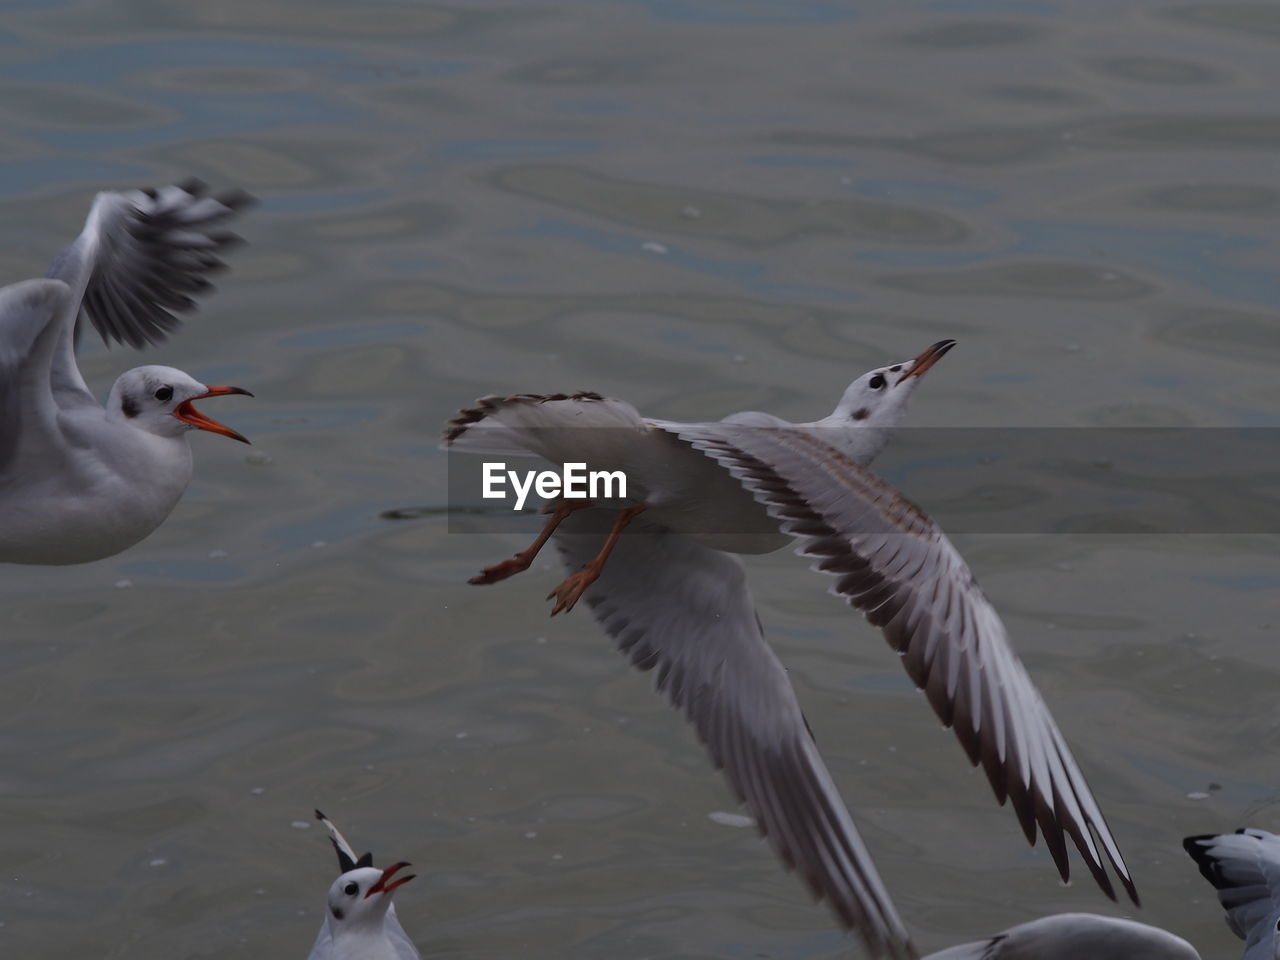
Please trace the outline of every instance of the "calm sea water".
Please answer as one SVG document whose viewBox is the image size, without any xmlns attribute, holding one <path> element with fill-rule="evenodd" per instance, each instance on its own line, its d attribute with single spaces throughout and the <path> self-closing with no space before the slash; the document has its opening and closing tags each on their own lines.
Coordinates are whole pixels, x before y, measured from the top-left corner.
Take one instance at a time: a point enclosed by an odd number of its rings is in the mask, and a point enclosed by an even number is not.
<svg viewBox="0 0 1280 960">
<path fill-rule="evenodd" d="M 196 480 L 168 522 L 140 547 L 90 566 L 0 570 L 0 949 L 7 957 L 304 957 L 334 868 L 310 810 L 318 805 L 381 861 L 412 859 L 420 878 L 397 895 L 402 920 L 428 956 L 830 958 L 857 952 L 752 834 L 707 819 L 734 804 L 688 730 L 610 648 L 583 610 L 549 622 L 543 597 L 560 575 L 551 560 L 496 588 L 467 588 L 465 579 L 524 539 L 448 533 L 439 428 L 454 409 L 487 392 L 592 389 L 628 398 L 652 415 L 703 419 L 750 407 L 804 419 L 828 412 L 851 377 L 949 336 L 961 341 L 917 394 L 911 422 L 936 426 L 1279 426 L 1280 7 L 1246 2 L 683 0 L 517 3 L 10 0 L 0 16 L 0 281 L 35 276 L 77 231 L 95 190 L 198 176 L 260 197 L 221 288 L 183 333 L 146 358 L 257 393 L 208 410 L 253 438 L 253 449 L 198 435 Z M 958 540 L 1054 709 L 1129 859 L 1147 904 L 1140 917 L 1193 939 L 1208 957 L 1239 951 L 1179 840 L 1190 833 L 1280 825 L 1277 536 L 1247 536 L 966 536 Z M 1087 879 L 1063 888 L 907 682 L 883 642 L 786 551 L 751 562 L 759 609 L 886 881 L 922 948 L 935 948 L 1056 910 L 1114 911 Z M 100 393 L 139 356 L 89 345 L 81 366 Z"/>
</svg>

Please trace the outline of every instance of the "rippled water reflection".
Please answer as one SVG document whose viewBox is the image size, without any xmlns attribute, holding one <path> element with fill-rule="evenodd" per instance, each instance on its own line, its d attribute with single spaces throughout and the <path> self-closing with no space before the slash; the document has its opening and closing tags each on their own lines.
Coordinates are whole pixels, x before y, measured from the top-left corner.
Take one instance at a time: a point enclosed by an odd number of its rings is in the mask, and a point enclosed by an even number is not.
<svg viewBox="0 0 1280 960">
<path fill-rule="evenodd" d="M 548 622 L 542 597 L 557 578 L 551 561 L 490 591 L 464 588 L 465 577 L 513 549 L 520 537 L 448 534 L 437 430 L 455 407 L 495 390 L 593 389 L 628 397 L 652 415 L 701 419 L 748 407 L 808 418 L 828 411 L 852 375 L 950 335 L 961 341 L 916 399 L 912 422 L 936 426 L 1277 425 L 1277 9 L 1265 3 L 1104 3 L 568 2 L 549 5 L 45 0 L 8 4 L 0 20 L 0 277 L 36 276 L 79 226 L 94 190 L 194 175 L 260 196 L 221 291 L 184 333 L 150 358 L 256 391 L 232 423 L 255 440 L 252 452 L 199 436 L 196 481 L 168 523 L 138 549 L 84 568 L 3 570 L 0 659 L 0 950 L 43 958 L 301 955 L 314 934 L 331 864 L 322 834 L 301 825 L 317 804 L 379 856 L 415 860 L 420 878 L 398 895 L 403 921 L 430 956 L 835 957 L 855 950 L 751 836 L 706 818 L 733 805 L 688 732 L 578 613 Z M 1278 561 L 1275 537 L 1049 535 L 960 539 L 1065 729 L 1136 872 L 1150 920 L 1191 938 L 1209 955 L 1236 955 L 1210 891 L 1176 845 L 1184 834 L 1276 823 Z M 751 562 L 760 610 L 894 896 L 922 946 L 933 948 L 1050 911 L 1111 909 L 1085 881 L 1063 889 L 908 685 L 888 649 L 790 555 Z M 136 357 L 89 345 L 82 365 L 100 392 Z"/>
</svg>

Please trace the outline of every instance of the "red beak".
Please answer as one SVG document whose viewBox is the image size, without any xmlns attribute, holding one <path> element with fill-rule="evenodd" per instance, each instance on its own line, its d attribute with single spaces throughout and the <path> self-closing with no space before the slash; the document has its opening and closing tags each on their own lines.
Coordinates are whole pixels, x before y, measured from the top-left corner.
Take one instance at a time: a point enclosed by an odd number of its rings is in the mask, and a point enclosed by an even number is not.
<svg viewBox="0 0 1280 960">
<path fill-rule="evenodd" d="M 954 339 L 945 339 L 930 346 L 920 353 L 911 363 L 911 368 L 896 381 L 899 385 L 914 376 L 921 376 L 927 371 L 957 343 Z"/>
<path fill-rule="evenodd" d="M 193 400 L 233 394 L 253 396 L 249 391 L 238 387 L 228 386 L 209 386 L 205 393 L 180 403 L 172 414 L 179 419 L 199 429 L 222 435 L 247 444 L 251 443 L 244 436 L 228 427 L 204 415 L 193 407 Z"/>
<path fill-rule="evenodd" d="M 394 889 L 415 878 L 416 875 L 411 874 L 398 878 L 390 883 L 386 882 L 400 869 L 410 866 L 408 862 L 401 861 L 391 865 L 383 870 L 381 876 L 369 889 L 365 895 L 365 899 L 376 893 L 390 894 Z"/>
</svg>

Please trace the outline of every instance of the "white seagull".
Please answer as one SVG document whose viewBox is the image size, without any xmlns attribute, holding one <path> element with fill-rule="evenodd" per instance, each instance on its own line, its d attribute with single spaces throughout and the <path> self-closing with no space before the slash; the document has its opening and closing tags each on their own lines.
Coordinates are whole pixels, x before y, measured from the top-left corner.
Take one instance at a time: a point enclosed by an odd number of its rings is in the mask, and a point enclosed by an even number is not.
<svg viewBox="0 0 1280 960">
<path fill-rule="evenodd" d="M 1090 914 L 1058 914 L 1018 925 L 988 939 L 958 946 L 929 955 L 925 960 L 1134 960 L 1200 960 L 1200 955 L 1190 943 L 1164 930 L 1132 921 Z M 1215 888 L 1226 911 L 1228 927 L 1247 944 L 1241 960 L 1280 960 L 1280 837 L 1259 829 L 1244 828 L 1233 834 L 1186 837 L 1182 844 Z"/>
<path fill-rule="evenodd" d="M 870 371 L 851 384 L 830 417 L 798 425 L 758 412 L 735 414 L 717 423 L 685 424 L 644 418 L 627 403 L 593 394 L 487 397 L 452 421 L 444 441 L 450 449 L 504 456 L 541 456 L 554 463 L 586 463 L 590 470 L 623 470 L 629 482 L 625 501 L 560 500 L 533 546 L 473 578 L 472 583 L 493 583 L 525 568 L 552 535 L 572 573 L 554 592 L 557 613 L 584 595 L 594 615 L 636 667 L 656 670 L 656 684 L 685 714 L 786 865 L 799 871 L 816 897 L 826 900 L 844 926 L 859 933 L 874 956 L 915 957 L 907 932 L 821 758 L 784 669 L 765 641 L 737 553 L 765 553 L 794 540 L 799 554 L 816 558 L 815 568 L 838 578 L 833 589 L 879 627 L 944 723 L 954 728 L 972 763 L 982 765 L 1000 803 L 1010 800 L 1030 843 L 1040 830 L 1063 879 L 1070 875 L 1065 837 L 1070 836 L 1102 890 L 1114 898 L 1107 862 L 1136 903 L 1134 883 L 1104 818 L 1046 705 L 1009 643 L 1005 628 L 957 551 L 930 518 L 862 466 L 882 449 L 920 378 L 955 342 L 942 340 L 910 361 Z"/>
<path fill-rule="evenodd" d="M 205 275 L 223 267 L 219 254 L 239 238 L 211 229 L 250 200 L 244 193 L 208 197 L 195 181 L 156 190 L 98 194 L 81 235 L 56 259 L 45 279 L 23 281 L 0 289 L 0 563 L 61 564 L 88 562 L 118 553 L 147 536 L 166 518 L 187 486 L 193 467 L 185 432 L 198 428 L 248 443 L 240 434 L 196 411 L 192 400 L 249 392 L 237 387 L 205 385 L 171 366 L 142 366 L 123 373 L 112 388 L 105 409 L 90 392 L 75 362 L 75 346 L 86 319 L 104 339 L 139 347 L 159 342 L 181 323 L 172 312 L 194 309 L 193 295 L 212 289 Z"/>
<path fill-rule="evenodd" d="M 318 809 L 315 816 L 325 825 L 338 856 L 341 874 L 330 887 L 326 899 L 325 919 L 307 960 L 420 960 L 420 955 L 398 921 L 391 895 L 395 889 L 415 878 L 412 874 L 393 878 L 396 873 L 410 865 L 406 862 L 397 862 L 383 869 L 373 868 L 371 853 L 358 856 L 333 824 Z"/>
</svg>

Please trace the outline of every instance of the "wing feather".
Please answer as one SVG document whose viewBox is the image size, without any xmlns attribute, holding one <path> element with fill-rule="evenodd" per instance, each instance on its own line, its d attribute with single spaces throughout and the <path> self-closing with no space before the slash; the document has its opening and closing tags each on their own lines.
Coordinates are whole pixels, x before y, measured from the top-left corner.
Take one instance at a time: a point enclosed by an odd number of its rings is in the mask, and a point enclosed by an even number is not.
<svg viewBox="0 0 1280 960">
<path fill-rule="evenodd" d="M 639 517 L 618 542 L 599 580 L 583 595 L 594 616 L 636 668 L 654 671 L 656 687 L 691 721 L 712 758 L 787 868 L 798 871 L 815 897 L 825 900 L 844 926 L 859 933 L 873 956 L 915 957 L 907 933 L 812 738 L 785 671 L 764 640 L 738 558 L 700 545 L 666 528 Z M 604 508 L 575 511 L 553 536 L 569 569 L 577 569 L 597 553 L 615 515 Z"/>
<path fill-rule="evenodd" d="M 443 446 L 464 452 L 511 456 L 541 456 L 553 462 L 584 459 L 612 459 L 625 452 L 630 440 L 629 431 L 646 432 L 650 429 L 630 404 L 585 391 L 571 394 L 520 394 L 508 396 L 493 395 L 480 398 L 474 407 L 462 409 L 449 423 L 443 438 Z M 594 431 L 590 433 L 577 433 L 579 429 Z"/>
<path fill-rule="evenodd" d="M 50 386 L 50 368 L 60 332 L 57 320 L 70 301 L 70 291 L 64 283 L 51 280 L 30 280 L 0 288 L 0 477 L 21 446 L 30 448 L 43 442 L 53 443 L 58 430 L 57 408 Z"/>
<path fill-rule="evenodd" d="M 1065 837 L 1070 836 L 1100 888 L 1116 897 L 1103 857 L 1136 904 L 1137 893 L 1115 840 L 1049 710 L 1012 647 L 999 616 L 983 594 L 966 564 L 937 525 L 892 487 L 810 432 L 716 424 L 685 426 L 679 436 L 730 470 L 799 542 L 797 553 L 815 559 L 814 569 L 837 577 L 832 589 L 882 630 L 890 646 L 901 654 L 903 665 L 944 723 L 953 728 L 972 763 L 982 765 L 998 799 L 1011 802 L 1029 841 L 1035 843 L 1037 826 L 1064 880 L 1070 875 Z"/>
<path fill-rule="evenodd" d="M 55 260 L 47 275 L 69 284 L 78 305 L 73 338 L 78 341 L 85 320 L 94 327 L 107 345 L 117 342 L 139 349 L 162 342 L 182 324 L 176 313 L 191 311 L 196 305 L 190 294 L 204 294 L 213 289 L 207 275 L 226 268 L 219 256 L 241 240 L 235 234 L 212 229 L 254 202 L 247 193 L 236 191 L 207 196 L 207 186 L 194 179 L 183 183 L 152 190 L 100 193 L 96 199 L 80 236 Z"/>
</svg>

